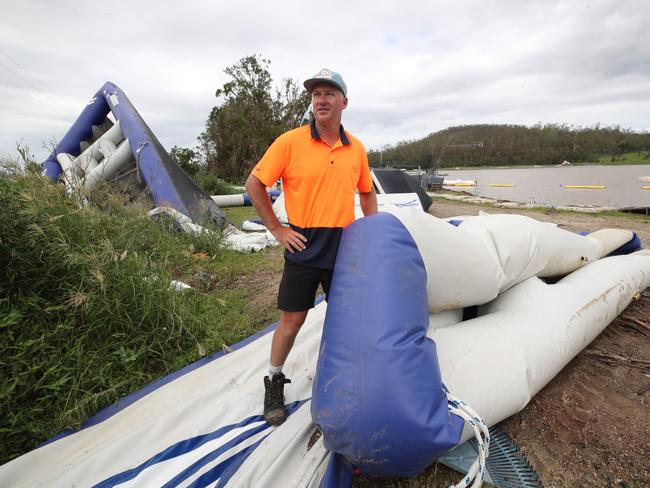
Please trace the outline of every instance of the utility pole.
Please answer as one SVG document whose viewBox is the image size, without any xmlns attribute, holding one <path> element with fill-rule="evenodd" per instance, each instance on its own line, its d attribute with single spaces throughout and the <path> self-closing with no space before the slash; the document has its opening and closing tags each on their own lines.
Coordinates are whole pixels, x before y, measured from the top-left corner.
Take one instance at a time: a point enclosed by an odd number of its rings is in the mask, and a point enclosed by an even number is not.
<svg viewBox="0 0 650 488">
<path fill-rule="evenodd" d="M 383 144 L 381 147 L 380 152 L 380 159 L 379 166 L 380 168 L 383 167 L 383 150 L 390 145 L 386 144 Z"/>
</svg>

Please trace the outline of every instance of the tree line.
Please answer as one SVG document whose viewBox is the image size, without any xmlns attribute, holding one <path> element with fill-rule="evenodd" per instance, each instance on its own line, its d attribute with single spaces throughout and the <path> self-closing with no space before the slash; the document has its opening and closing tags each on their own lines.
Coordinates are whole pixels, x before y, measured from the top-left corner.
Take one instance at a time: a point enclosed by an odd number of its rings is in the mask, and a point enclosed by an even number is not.
<svg viewBox="0 0 650 488">
<path fill-rule="evenodd" d="M 559 124 L 538 124 L 534 126 L 481 124 L 452 127 L 431 134 L 419 140 L 402 141 L 383 149 L 368 152 L 371 166 L 392 166 L 409 168 L 456 167 L 468 166 L 557 164 L 567 161 L 574 163 L 592 163 L 605 154 L 613 161 L 620 155 L 630 152 L 643 152 L 650 164 L 650 133 L 597 125 L 590 127 L 576 127 Z"/>
<path fill-rule="evenodd" d="M 210 111 L 203 131 L 198 138 L 198 146 L 192 149 L 174 146 L 169 154 L 208 192 L 219 193 L 228 192 L 224 181 L 241 184 L 272 142 L 283 132 L 308 122 L 307 113 L 310 103 L 310 96 L 295 79 L 285 78 L 276 86 L 269 71 L 270 61 L 257 55 L 249 55 L 224 70 L 230 80 L 214 92 L 218 102 Z M 380 150 L 369 150 L 370 166 L 390 166 L 408 168 L 456 167 L 494 165 L 526 165 L 592 162 L 605 155 L 613 160 L 625 153 L 639 151 L 650 161 L 650 133 L 597 125 L 589 127 L 577 127 L 560 124 L 538 124 L 534 126 L 482 124 L 451 127 L 431 134 L 419 140 L 408 140 L 385 146 Z"/>
</svg>

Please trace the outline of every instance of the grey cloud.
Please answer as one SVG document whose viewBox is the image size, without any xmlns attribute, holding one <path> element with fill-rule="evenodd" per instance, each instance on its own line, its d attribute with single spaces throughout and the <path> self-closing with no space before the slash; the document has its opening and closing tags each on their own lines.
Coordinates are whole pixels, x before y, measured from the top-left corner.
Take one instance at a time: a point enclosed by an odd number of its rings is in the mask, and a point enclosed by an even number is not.
<svg viewBox="0 0 650 488">
<path fill-rule="evenodd" d="M 70 0 L 55 2 L 17 2 L 7 8 L 0 31 L 0 46 L 58 94 L 34 93 L 0 65 L 0 156 L 13 151 L 14 141 L 23 137 L 34 147 L 53 136 L 60 138 L 91 96 L 107 79 L 119 84 L 166 147 L 194 144 L 215 101 L 214 91 L 227 80 L 222 69 L 255 52 L 271 60 L 274 79 L 302 79 L 324 66 L 342 71 L 350 89 L 350 104 L 343 121 L 370 148 L 426 135 L 449 125 L 492 122 L 507 123 L 562 122 L 585 125 L 601 122 L 642 129 L 647 127 L 647 110 L 650 103 L 650 4 L 642 0 L 617 2 L 521 1 L 400 2 L 386 1 L 334 2 L 321 10 L 306 2 L 197 2 L 167 5 L 152 1 L 85 4 Z M 21 87 L 26 93 L 3 81 L 3 76 Z"/>
</svg>

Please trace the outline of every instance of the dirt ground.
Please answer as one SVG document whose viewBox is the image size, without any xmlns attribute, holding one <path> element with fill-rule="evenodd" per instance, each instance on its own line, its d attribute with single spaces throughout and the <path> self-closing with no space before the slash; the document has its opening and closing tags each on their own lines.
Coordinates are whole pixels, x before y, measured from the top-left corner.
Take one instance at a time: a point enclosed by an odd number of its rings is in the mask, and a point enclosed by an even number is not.
<svg viewBox="0 0 650 488">
<path fill-rule="evenodd" d="M 640 294 L 614 322 L 535 397 L 523 411 L 500 424 L 527 457 L 545 487 L 615 487 L 638 488 L 650 486 L 650 289 Z M 638 216 L 606 216 L 595 214 L 496 208 L 435 198 L 432 214 L 441 217 L 475 215 L 480 211 L 491 213 L 513 213 L 527 215 L 541 221 L 553 222 L 570 231 L 593 231 L 605 228 L 622 228 L 635 231 L 646 246 L 650 248 L 650 218 Z M 358 487 L 387 487 L 391 486 L 428 487 L 446 486 L 450 483 L 459 481 L 460 477 L 442 466 L 436 465 L 413 481 L 358 479 L 352 485 Z M 269 297 L 274 300 L 279 274 L 273 279 L 267 278 Z M 269 305 L 267 298 L 262 298 L 252 309 Z"/>
</svg>

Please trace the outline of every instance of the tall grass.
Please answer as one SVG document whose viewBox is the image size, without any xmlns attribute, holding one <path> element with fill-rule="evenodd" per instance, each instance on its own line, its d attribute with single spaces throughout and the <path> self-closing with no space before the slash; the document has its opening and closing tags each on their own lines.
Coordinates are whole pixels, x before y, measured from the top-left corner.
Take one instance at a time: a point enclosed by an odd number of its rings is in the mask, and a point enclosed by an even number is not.
<svg viewBox="0 0 650 488">
<path fill-rule="evenodd" d="M 167 373 L 251 334 L 257 324 L 245 315 L 246 291 L 231 285 L 239 275 L 263 265 L 264 256 L 244 256 L 222 249 L 218 239 L 210 236 L 194 237 L 174 233 L 144 216 L 144 211 L 106 198 L 101 208 L 94 204 L 80 209 L 61 187 L 53 185 L 34 174 L 0 175 L 0 372 L 0 464 L 29 450 L 65 428 L 77 428 L 92 413 Z M 170 279 L 180 279 L 193 285 L 196 289 L 180 293 L 169 290 Z"/>
</svg>

